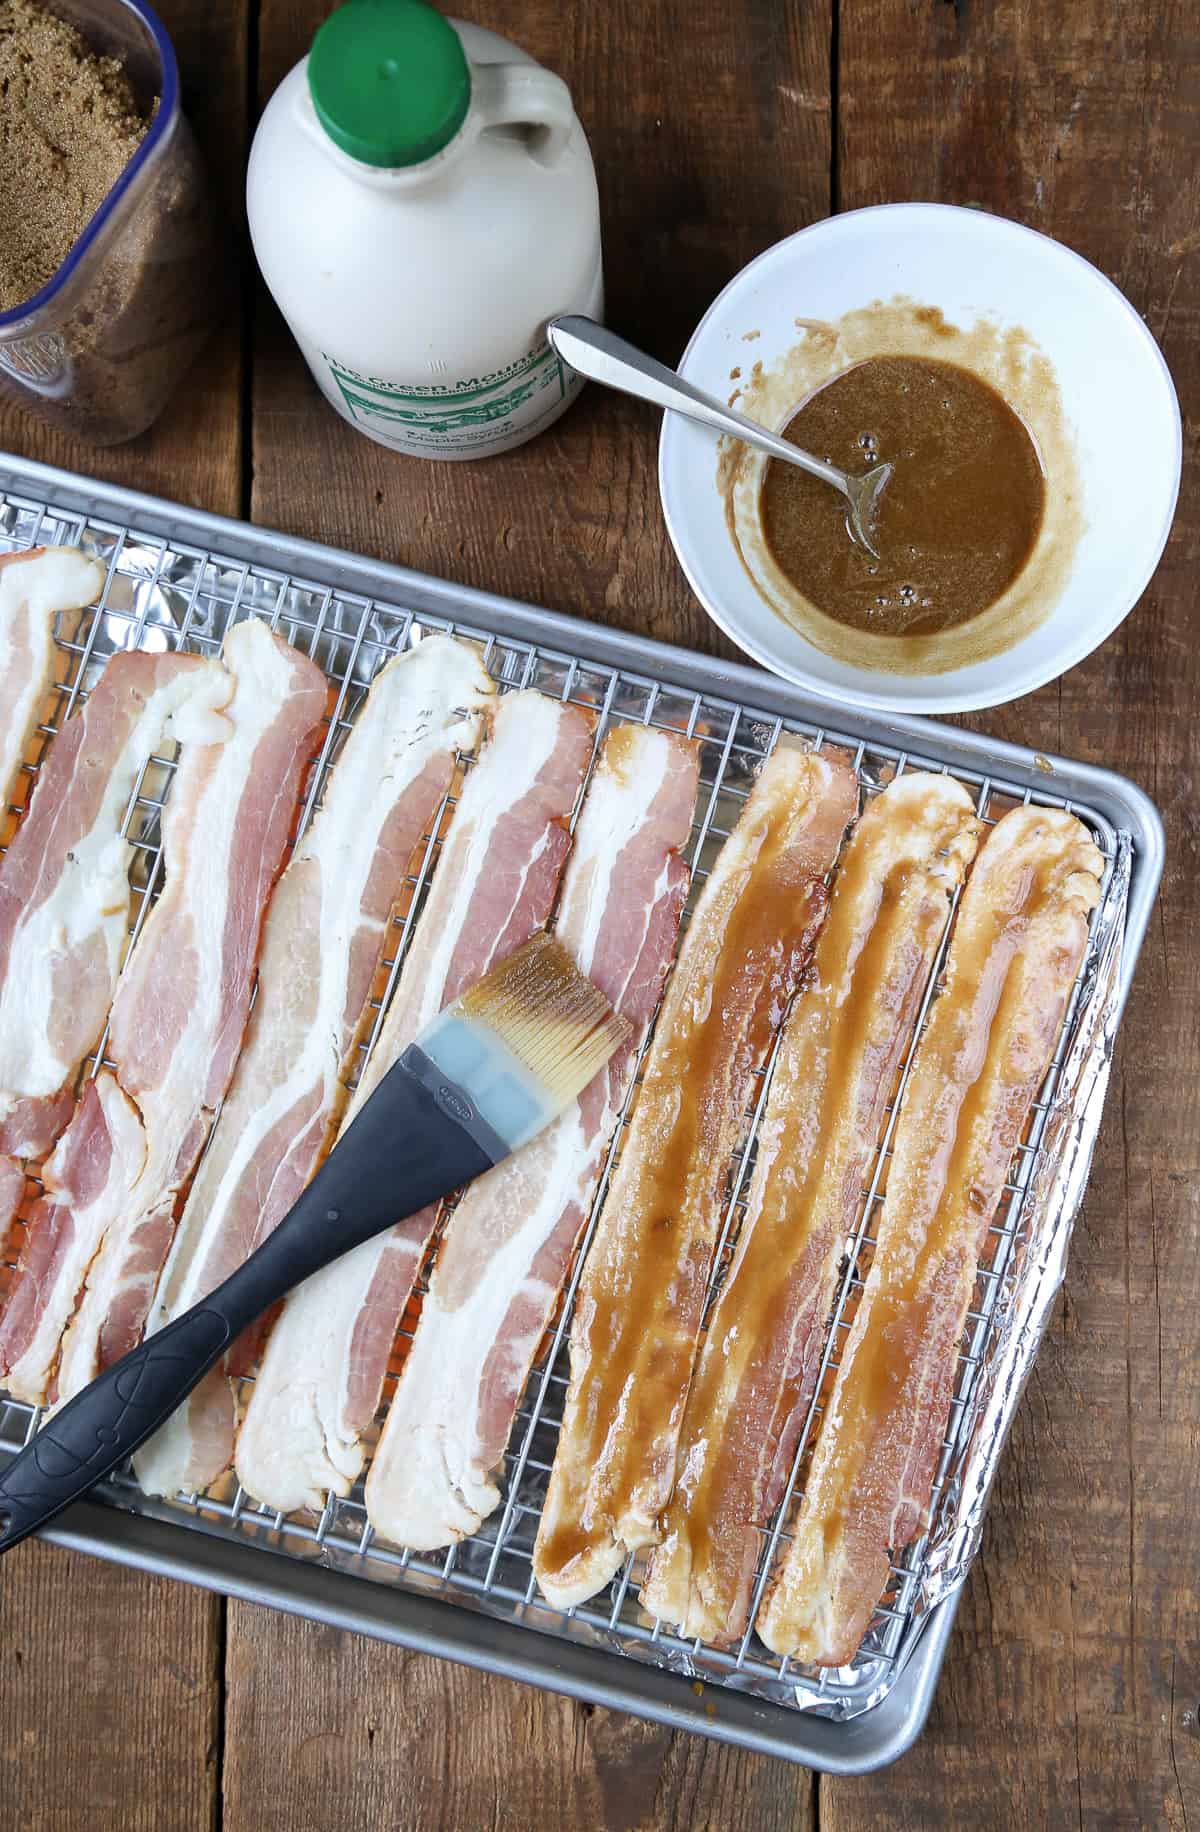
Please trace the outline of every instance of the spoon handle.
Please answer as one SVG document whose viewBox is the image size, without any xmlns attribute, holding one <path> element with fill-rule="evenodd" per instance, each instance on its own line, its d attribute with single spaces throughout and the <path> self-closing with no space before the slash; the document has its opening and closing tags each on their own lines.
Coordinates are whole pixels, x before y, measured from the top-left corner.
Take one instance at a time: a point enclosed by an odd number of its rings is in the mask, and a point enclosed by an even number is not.
<svg viewBox="0 0 1200 1832">
<path fill-rule="evenodd" d="M 560 357 L 581 375 L 665 409 L 670 409 L 804 469 L 848 495 L 847 480 L 842 471 L 805 452 L 728 407 L 598 323 L 580 315 L 564 315 L 550 320 L 546 328 L 550 343 Z"/>
</svg>

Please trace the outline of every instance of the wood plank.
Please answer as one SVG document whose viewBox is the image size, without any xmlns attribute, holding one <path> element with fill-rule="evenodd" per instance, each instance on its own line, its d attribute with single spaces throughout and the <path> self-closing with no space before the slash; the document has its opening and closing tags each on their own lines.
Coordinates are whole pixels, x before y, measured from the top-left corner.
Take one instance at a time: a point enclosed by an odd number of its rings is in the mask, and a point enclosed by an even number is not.
<svg viewBox="0 0 1200 1832">
<path fill-rule="evenodd" d="M 169 1580 L 149 1577 L 30 1541 L 6 1558 L 0 1588 L 0 1645 L 4 1652 L 0 1699 L 0 1825 L 58 1832 L 90 1832 L 119 1826 L 128 1832 L 193 1832 L 215 1823 L 219 1694 L 215 1599 Z"/>
<path fill-rule="evenodd" d="M 189 1832 L 216 1822 L 223 1604 L 202 1592 L 39 1545 L 26 1545 L 6 1559 L 0 1579 L 0 1643 L 5 1655 L 0 1695 L 0 1823 L 68 1831 L 110 1826 Z M 9 404 L 0 404 L 0 448 L 226 513 L 238 513 L 242 495 L 240 309 L 235 299 L 226 325 L 153 428 L 129 445 L 100 452 L 57 434 Z M 248 5 L 246 0 L 160 0 L 159 10 L 176 46 L 183 80 L 184 102 L 230 220 L 229 259 L 237 265 L 247 80 Z"/>
<path fill-rule="evenodd" d="M 227 1832 L 330 1832 L 387 1825 L 389 1832 L 423 1832 L 431 1826 L 521 1832 L 536 1826 L 597 1832 L 691 1832 L 806 1832 L 814 1824 L 812 1779 L 802 1770 L 548 1694 L 249 1605 L 230 1603 L 223 1825 Z"/>
<path fill-rule="evenodd" d="M 1194 1554 L 1200 1459 L 1195 1423 L 1200 1402 L 1198 1121 L 1197 922 L 1200 912 L 1195 831 L 1197 660 L 1192 630 L 1198 510 L 1186 493 L 1166 560 L 1137 612 L 1096 657 L 1029 701 L 970 723 L 1117 767 L 1145 785 L 1164 811 L 1168 832 L 1167 876 L 1125 1025 L 1091 1186 L 1074 1245 L 1066 1292 L 1019 1414 L 993 1498 L 981 1557 L 967 1586 L 929 1729 L 912 1754 L 884 1776 L 821 1784 L 820 1822 L 838 1832 L 880 1824 L 1183 1826 L 1200 1805 L 1200 1602 Z M 1194 430 L 1200 394 L 1195 260 L 1200 224 L 1194 157 L 1197 111 L 1195 14 L 1179 6 L 1140 9 L 1076 0 L 1066 12 L 1019 0 L 914 9 L 903 0 L 842 0 L 840 39 L 841 202 L 844 208 L 912 197 L 983 205 L 1059 236 L 1096 262 L 1128 293 L 1162 343 Z"/>
<path fill-rule="evenodd" d="M 230 1605 L 225 1823 L 231 1832 L 278 1826 L 430 1825 L 803 1828 L 811 1823 L 812 1783 L 807 1773 L 236 1604 Z M 502 0 L 463 8 L 561 72 L 571 85 L 597 161 L 604 210 L 609 319 L 649 349 L 674 361 L 713 295 L 752 253 L 828 210 L 829 6 L 754 0 L 698 10 L 677 0 L 647 10 L 629 0 L 564 9 L 548 0 Z M 656 495 L 657 417 L 594 388 L 548 435 L 491 463 L 435 465 L 397 456 L 355 434 L 323 404 L 273 306 L 260 291 L 253 396 L 253 513 L 256 520 L 638 630 L 720 651 L 723 643 L 692 601 L 667 542 Z M 264 0 L 260 36 L 261 95 L 265 98 L 303 51 L 326 6 Z"/>
</svg>

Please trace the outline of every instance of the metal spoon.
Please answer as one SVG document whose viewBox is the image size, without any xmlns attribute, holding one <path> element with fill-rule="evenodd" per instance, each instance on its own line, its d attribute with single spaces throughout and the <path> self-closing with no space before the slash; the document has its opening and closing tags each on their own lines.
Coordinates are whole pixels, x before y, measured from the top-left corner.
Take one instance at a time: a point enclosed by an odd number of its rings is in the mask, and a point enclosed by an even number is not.
<svg viewBox="0 0 1200 1832">
<path fill-rule="evenodd" d="M 546 328 L 550 343 L 560 358 L 586 377 L 709 426 L 802 469 L 835 487 L 848 501 L 847 527 L 852 539 L 875 559 L 880 558 L 872 539 L 879 497 L 892 475 L 893 466 L 885 462 L 858 478 L 794 446 L 690 383 L 598 323 L 580 315 L 563 315 L 550 320 Z"/>
</svg>

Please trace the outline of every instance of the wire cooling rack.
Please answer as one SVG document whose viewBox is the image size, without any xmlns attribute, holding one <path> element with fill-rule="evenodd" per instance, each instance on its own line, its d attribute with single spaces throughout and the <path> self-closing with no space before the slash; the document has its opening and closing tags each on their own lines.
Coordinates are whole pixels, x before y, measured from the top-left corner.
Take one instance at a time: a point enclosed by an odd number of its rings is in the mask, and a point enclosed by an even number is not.
<svg viewBox="0 0 1200 1832">
<path fill-rule="evenodd" d="M 335 691 L 322 743 L 304 787 L 298 832 L 318 805 L 327 775 L 374 675 L 388 658 L 437 628 L 477 642 L 501 692 L 530 687 L 595 713 L 597 746 L 611 724 L 628 720 L 696 738 L 701 750 L 701 789 L 688 854 L 694 877 L 688 911 L 762 764 L 783 730 L 850 754 L 865 798 L 913 767 L 945 770 L 968 785 L 987 824 L 1021 801 L 1071 807 L 1089 827 L 1106 860 L 1101 907 L 1114 893 L 1115 829 L 1097 808 L 989 771 L 930 751 L 836 731 L 804 718 L 774 714 L 717 694 L 485 627 L 479 598 L 463 593 L 464 618 L 410 608 L 293 572 L 152 534 L 135 521 L 57 509 L 44 498 L 0 494 L 0 552 L 46 543 L 82 543 L 105 561 L 107 582 L 98 607 L 61 623 L 62 674 L 41 733 L 42 749 L 88 693 L 109 655 L 124 649 L 217 651 L 232 622 L 260 617 L 323 667 Z M 504 1468 L 504 1502 L 476 1537 L 436 1557 L 402 1552 L 375 1539 L 365 1516 L 361 1482 L 345 1500 L 330 1496 L 319 1519 L 283 1516 L 260 1507 L 229 1478 L 214 1490 L 159 1502 L 142 1495 L 129 1470 L 112 1478 L 101 1494 L 118 1507 L 383 1585 L 448 1600 L 485 1615 L 745 1693 L 792 1710 L 850 1719 L 881 1703 L 903 1671 L 921 1633 L 920 1590 L 927 1541 L 918 1539 L 894 1567 L 886 1593 L 855 1661 L 841 1669 L 813 1670 L 770 1654 L 751 1629 L 727 1651 L 678 1635 L 640 1611 L 634 1560 L 602 1595 L 563 1614 L 536 1593 L 530 1560 L 568 1381 L 566 1334 L 582 1253 L 525 1392 Z M 978 1375 L 997 1336 L 1001 1290 L 1021 1241 L 1023 1209 L 1080 997 L 1077 985 L 1058 1054 L 1036 1101 L 980 1266 L 935 1491 L 933 1529 L 955 1498 L 955 1459 L 968 1431 Z M 911 1048 L 898 1078 L 854 1233 L 849 1237 L 821 1377 L 797 1455 L 788 1497 L 772 1519 L 764 1520 L 756 1604 L 803 1478 L 807 1452 L 870 1262 L 899 1095 L 913 1059 Z M 131 935 L 139 931 L 159 886 L 160 816 L 174 766 L 165 756 L 149 762 L 125 810 L 125 830 L 134 854 Z M 442 810 L 398 909 L 363 1051 L 369 1050 L 421 909 L 445 824 Z M 753 1164 L 755 1134 L 769 1087 L 769 1063 L 747 1111 L 745 1137 L 731 1164 L 729 1198 L 714 1264 L 709 1305 L 733 1253 Z M 0 1394 L 0 1454 L 15 1452 L 38 1427 L 35 1411 Z M 418 1313 L 428 1266 L 397 1338 L 384 1411 Z M 586 1249 L 624 1132 L 621 1121 L 582 1245 Z M 0 1259 L 0 1293 L 19 1254 L 24 1225 L 19 1222 Z M 922 1004 L 918 1037 L 938 982 L 949 923 Z M 33 758 L 4 829 L 26 801 L 40 761 Z M 103 1061 L 103 1041 L 86 1072 Z"/>
</svg>

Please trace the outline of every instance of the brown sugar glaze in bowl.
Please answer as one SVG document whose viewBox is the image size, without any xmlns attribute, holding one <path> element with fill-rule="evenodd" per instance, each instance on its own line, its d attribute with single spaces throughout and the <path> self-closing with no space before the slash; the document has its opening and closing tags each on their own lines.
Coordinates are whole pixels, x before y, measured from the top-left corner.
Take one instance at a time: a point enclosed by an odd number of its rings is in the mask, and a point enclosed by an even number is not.
<svg viewBox="0 0 1200 1832">
<path fill-rule="evenodd" d="M 1076 454 L 1051 364 L 1025 331 L 982 320 L 965 330 L 949 323 L 937 308 L 898 297 L 847 313 L 835 323 L 796 321 L 797 345 L 768 367 L 757 360 L 737 374 L 733 403 L 750 416 L 848 469 L 863 472 L 873 449 L 856 441 L 874 436 L 874 454 L 898 467 L 881 500 L 881 538 L 888 540 L 888 499 L 895 490 L 900 525 L 919 512 L 909 487 L 926 495 L 948 484 L 956 465 L 952 440 L 943 444 L 940 424 L 926 451 L 903 465 L 917 430 L 900 410 L 899 381 L 923 377 L 935 400 L 958 399 L 961 425 L 984 467 L 1000 453 L 1018 472 L 1025 507 L 1009 530 L 1004 556 L 987 569 L 942 557 L 941 611 L 919 599 L 933 596 L 893 553 L 878 575 L 869 575 L 845 534 L 844 507 L 829 487 L 814 479 L 808 534 L 780 543 L 778 484 L 766 485 L 775 462 L 734 441 L 724 441 L 717 476 L 729 534 L 742 565 L 765 604 L 817 648 L 838 661 L 895 675 L 945 673 L 1001 653 L 1027 636 L 1052 610 L 1066 582 L 1083 528 Z M 857 607 L 823 593 L 810 541 L 823 526 L 848 579 L 862 586 L 890 578 L 893 588 L 857 592 Z M 871 386 L 873 425 L 852 414 L 853 428 L 834 451 L 832 407 L 876 378 L 891 378 L 891 387 Z M 966 512 L 943 500 L 941 544 Z M 872 604 L 876 595 L 895 600 L 908 585 L 902 606 Z M 980 508 L 989 488 L 985 477 L 979 485 Z M 923 538 L 934 546 L 931 522 Z M 888 426 L 876 418 L 886 407 Z"/>
<path fill-rule="evenodd" d="M 783 436 L 854 475 L 889 461 L 894 472 L 882 495 L 873 534 L 877 559 L 850 542 L 843 502 L 820 480 L 775 459 L 768 462 L 762 482 L 760 511 L 765 542 L 781 573 L 820 611 L 851 628 L 890 636 L 927 635 L 966 622 L 995 602 L 1017 578 L 1032 552 L 1044 516 L 1045 482 L 1036 447 L 1022 421 L 990 384 L 959 365 L 924 358 L 880 356 L 859 363 L 815 392 L 788 423 Z"/>
</svg>

